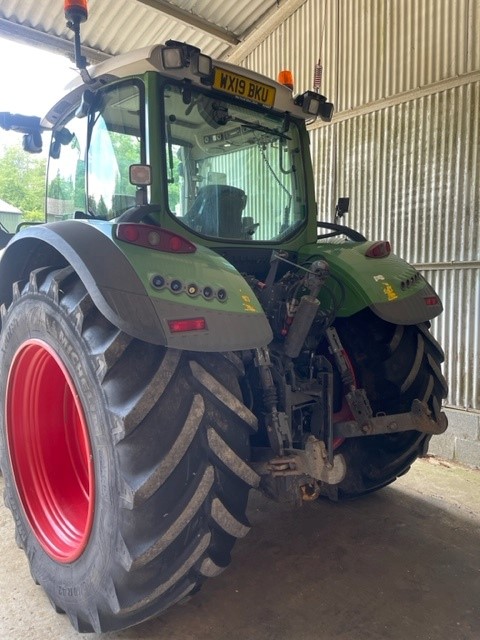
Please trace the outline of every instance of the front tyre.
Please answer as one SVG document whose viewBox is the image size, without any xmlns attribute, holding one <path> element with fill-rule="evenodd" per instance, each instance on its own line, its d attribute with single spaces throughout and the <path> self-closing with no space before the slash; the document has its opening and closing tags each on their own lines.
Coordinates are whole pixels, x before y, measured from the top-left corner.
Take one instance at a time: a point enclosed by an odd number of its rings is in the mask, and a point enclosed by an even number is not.
<svg viewBox="0 0 480 640">
<path fill-rule="evenodd" d="M 227 566 L 235 539 L 248 533 L 245 511 L 249 488 L 258 483 L 258 478 L 248 465 L 249 433 L 257 428 L 255 418 L 242 403 L 238 380 L 243 367 L 234 355 L 188 353 L 148 344 L 123 334 L 100 314 L 77 276 L 70 267 L 60 270 L 40 269 L 31 274 L 28 284 L 14 286 L 14 300 L 2 317 L 0 391 L 5 407 L 0 434 L 0 462 L 5 479 L 5 499 L 15 519 L 17 543 L 26 551 L 33 576 L 58 611 L 66 612 L 75 628 L 86 633 L 123 629 L 156 615 L 198 588 L 206 577 L 216 575 Z"/>
</svg>

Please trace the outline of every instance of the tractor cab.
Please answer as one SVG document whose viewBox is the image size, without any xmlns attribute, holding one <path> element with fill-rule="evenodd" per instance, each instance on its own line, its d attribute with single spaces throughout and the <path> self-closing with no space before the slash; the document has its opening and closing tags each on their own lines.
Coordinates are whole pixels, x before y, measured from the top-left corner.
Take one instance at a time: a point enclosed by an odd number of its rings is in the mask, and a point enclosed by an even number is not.
<svg viewBox="0 0 480 640">
<path fill-rule="evenodd" d="M 309 91 L 295 99 L 290 89 L 273 81 L 268 85 L 254 73 L 245 70 L 245 75 L 219 66 L 197 49 L 183 43 L 170 42 L 165 46 L 153 47 L 100 64 L 79 80 L 68 95 L 48 113 L 41 125 L 53 129 L 49 166 L 46 209 L 48 222 L 70 217 L 115 220 L 134 207 L 149 205 L 149 218 L 168 228 L 176 228 L 197 240 L 227 243 L 274 244 L 287 241 L 306 228 L 309 215 L 314 227 L 316 218 L 312 176 L 305 120 L 319 115 L 330 120 L 331 107 L 324 97 Z"/>
</svg>

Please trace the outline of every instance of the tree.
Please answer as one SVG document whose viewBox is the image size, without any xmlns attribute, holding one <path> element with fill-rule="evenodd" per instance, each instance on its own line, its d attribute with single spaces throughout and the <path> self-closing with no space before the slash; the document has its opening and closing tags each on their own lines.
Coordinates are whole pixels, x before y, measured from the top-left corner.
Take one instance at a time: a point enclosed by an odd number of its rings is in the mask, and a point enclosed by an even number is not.
<svg viewBox="0 0 480 640">
<path fill-rule="evenodd" d="M 118 166 L 118 174 L 116 179 L 115 192 L 119 194 L 135 194 L 136 188 L 129 182 L 129 169 L 130 165 L 140 163 L 140 142 L 138 138 L 128 134 L 110 131 L 109 134 L 115 156 Z"/>
<path fill-rule="evenodd" d="M 54 179 L 50 182 L 49 189 L 49 197 L 59 200 L 73 200 L 74 194 L 74 190 L 73 179 L 70 177 L 65 178 L 61 176 L 59 168 L 57 172 Z"/>
<path fill-rule="evenodd" d="M 25 152 L 18 146 L 7 146 L 0 150 L 0 198 L 21 210 L 25 220 L 44 220 L 45 179 L 46 161 L 44 157 L 34 156 Z"/>
</svg>

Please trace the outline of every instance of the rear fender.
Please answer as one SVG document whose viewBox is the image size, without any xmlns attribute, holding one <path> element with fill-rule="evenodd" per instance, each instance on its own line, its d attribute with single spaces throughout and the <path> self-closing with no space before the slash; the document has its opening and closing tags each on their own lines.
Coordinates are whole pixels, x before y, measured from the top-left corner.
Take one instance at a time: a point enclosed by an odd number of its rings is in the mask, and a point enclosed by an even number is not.
<svg viewBox="0 0 480 640">
<path fill-rule="evenodd" d="M 367 307 L 383 320 L 396 324 L 412 325 L 427 321 L 439 315 L 444 310 L 440 300 L 432 287 L 414 267 L 393 254 L 380 258 L 370 258 L 364 255 L 366 251 L 374 242 L 347 242 L 340 244 L 319 244 L 305 248 L 311 260 L 315 251 L 315 259 L 320 258 L 328 262 L 332 276 L 326 284 L 337 300 L 343 300 L 336 314 L 341 317 L 348 317 Z M 331 295 L 325 291 L 319 295 L 326 305 L 331 304 Z"/>
<path fill-rule="evenodd" d="M 267 344 L 271 339 L 271 330 L 258 301 L 242 277 L 226 260 L 202 247 L 194 254 L 188 256 L 167 254 L 122 243 L 115 238 L 115 227 L 112 223 L 69 220 L 26 228 L 16 235 L 6 248 L 0 262 L 0 302 L 8 306 L 12 299 L 12 286 L 15 281 L 27 281 L 31 271 L 44 266 L 60 267 L 71 265 L 82 281 L 100 312 L 113 324 L 131 336 L 155 344 L 196 351 L 223 351 L 247 349 Z M 167 285 L 176 275 L 176 267 L 179 273 L 178 278 L 184 286 L 187 281 L 184 273 L 190 273 L 193 281 L 205 284 L 205 278 L 215 276 L 212 288 L 218 290 L 221 286 L 228 294 L 223 302 L 217 298 L 207 301 L 202 295 L 190 296 L 183 290 L 174 294 L 168 285 L 157 291 L 152 284 L 152 277 L 157 273 L 165 274 Z M 205 329 L 174 333 L 170 329 L 172 319 L 205 318 Z"/>
</svg>

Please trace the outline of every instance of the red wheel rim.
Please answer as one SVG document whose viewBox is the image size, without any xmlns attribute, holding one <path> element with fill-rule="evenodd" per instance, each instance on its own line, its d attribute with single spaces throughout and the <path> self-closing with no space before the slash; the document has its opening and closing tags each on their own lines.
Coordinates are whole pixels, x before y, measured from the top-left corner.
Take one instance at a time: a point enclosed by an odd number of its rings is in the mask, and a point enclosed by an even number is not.
<svg viewBox="0 0 480 640">
<path fill-rule="evenodd" d="M 87 425 L 79 398 L 72 380 L 66 368 L 52 348 L 40 340 L 29 340 L 23 344 L 14 356 L 8 380 L 6 404 L 7 437 L 15 484 L 28 521 L 38 541 L 49 556 L 58 562 L 67 563 L 74 561 L 82 554 L 87 544 L 92 526 L 94 510 L 94 470 Z"/>
</svg>

